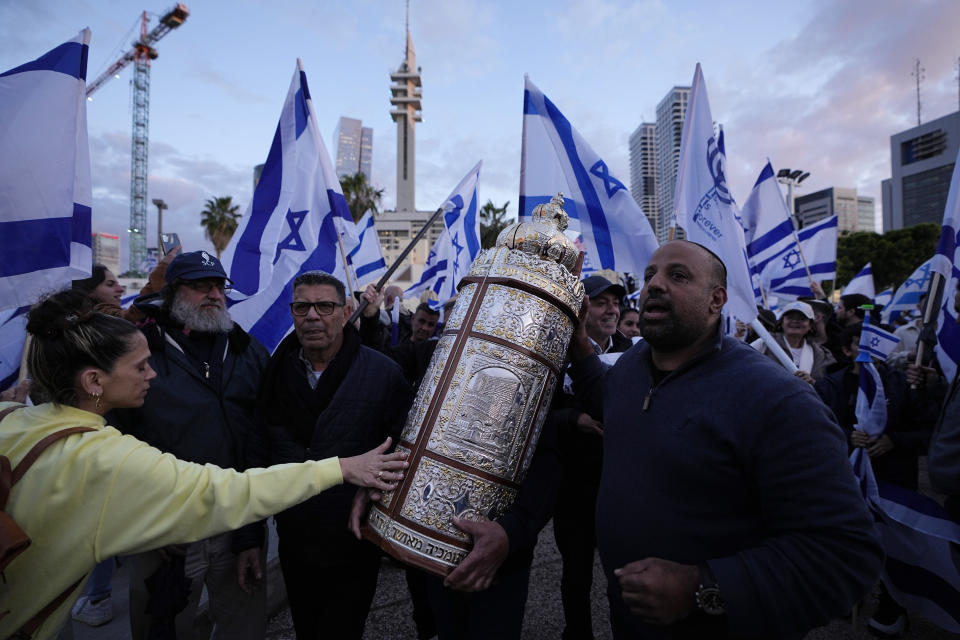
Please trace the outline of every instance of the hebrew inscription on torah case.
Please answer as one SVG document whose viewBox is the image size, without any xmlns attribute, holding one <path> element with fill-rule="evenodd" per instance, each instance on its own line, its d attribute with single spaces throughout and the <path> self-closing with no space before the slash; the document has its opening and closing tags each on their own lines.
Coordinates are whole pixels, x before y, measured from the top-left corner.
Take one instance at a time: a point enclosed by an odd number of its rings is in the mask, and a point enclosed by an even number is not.
<svg viewBox="0 0 960 640">
<path fill-rule="evenodd" d="M 363 535 L 397 559 L 442 576 L 450 572 L 470 552 L 471 538 L 451 523 L 451 517 L 496 519 L 511 505 L 528 468 L 559 378 L 583 297 L 583 287 L 578 278 L 583 257 L 563 231 L 568 226 L 561 195 L 535 208 L 532 220 L 508 227 L 499 235 L 495 248 L 480 253 L 459 285 L 459 293 L 409 413 L 397 450 L 409 451 L 409 467 L 401 484 L 370 509 Z"/>
</svg>

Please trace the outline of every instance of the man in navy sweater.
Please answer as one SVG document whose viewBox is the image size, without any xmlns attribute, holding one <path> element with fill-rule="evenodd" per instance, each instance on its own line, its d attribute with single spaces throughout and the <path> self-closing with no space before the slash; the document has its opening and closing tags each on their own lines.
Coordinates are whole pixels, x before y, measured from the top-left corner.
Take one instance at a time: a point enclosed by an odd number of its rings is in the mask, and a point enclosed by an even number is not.
<svg viewBox="0 0 960 640">
<path fill-rule="evenodd" d="M 573 390 L 601 416 L 605 426 L 603 465 L 597 508 L 597 541 L 608 582 L 614 638 L 800 638 L 810 629 L 844 614 L 871 589 L 880 572 L 883 556 L 879 540 L 850 468 L 844 436 L 814 390 L 767 358 L 720 332 L 721 311 L 727 299 L 725 267 L 715 255 L 695 243 L 675 240 L 657 250 L 646 269 L 640 303 L 644 340 L 626 352 L 612 368 L 604 369 L 580 328 L 571 347 Z"/>
</svg>

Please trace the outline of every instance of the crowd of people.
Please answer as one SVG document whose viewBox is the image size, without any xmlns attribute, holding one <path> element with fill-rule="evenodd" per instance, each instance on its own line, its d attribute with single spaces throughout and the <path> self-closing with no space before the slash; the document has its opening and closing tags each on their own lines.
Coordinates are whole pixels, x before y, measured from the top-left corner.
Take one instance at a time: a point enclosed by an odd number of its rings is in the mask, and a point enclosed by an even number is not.
<svg viewBox="0 0 960 640">
<path fill-rule="evenodd" d="M 110 271 L 96 266 L 92 277 L 44 300 L 30 311 L 27 366 L 32 381 L 4 392 L 0 413 L 0 452 L 16 466 L 40 439 L 57 434 L 10 491 L 4 511 L 33 541 L 4 567 L 0 595 L 0 634 L 52 638 L 70 618 L 93 625 L 110 620 L 110 579 L 116 558 L 127 564 L 130 578 L 130 628 L 133 639 L 190 637 L 199 594 L 205 585 L 217 637 L 263 638 L 266 629 L 265 518 L 275 513 L 280 563 L 297 638 L 361 638 L 376 586 L 382 554 L 359 534 L 365 510 L 404 477 L 404 455 L 392 452 L 454 302 L 441 312 L 426 303 L 394 323 L 402 292 L 369 286 L 356 301 L 331 274 L 305 271 L 293 281 L 290 304 L 293 330 L 272 354 L 231 320 L 225 297 L 231 281 L 218 260 L 206 252 L 172 253 L 162 261 L 131 308 L 120 308 L 121 289 Z M 854 448 L 864 448 L 879 479 L 917 490 L 918 461 L 934 438 L 958 436 L 957 381 L 948 384 L 934 359 L 915 365 L 916 339 L 878 367 L 890 410 L 882 436 L 868 437 L 856 422 L 857 352 L 866 300 L 845 295 L 835 309 L 821 295 L 787 304 L 778 317 L 760 314 L 798 370 L 791 375 L 746 328 L 725 336 L 726 271 L 720 259 L 698 244 L 674 240 L 653 253 L 635 306 L 625 305 L 625 287 L 598 274 L 583 279 L 586 302 L 526 477 L 513 504 L 495 520 L 453 519 L 474 541 L 470 553 L 446 578 L 406 568 L 418 638 L 520 638 L 534 547 L 550 519 L 562 561 L 561 597 L 565 640 L 593 639 L 590 598 L 596 549 L 606 576 L 614 638 L 795 638 L 848 612 L 876 587 L 885 560 L 882 544 L 847 457 Z M 908 613 L 884 589 L 870 626 L 881 635 L 902 633 Z M 946 506 L 960 520 L 960 498 L 951 495 Z M 347 321 L 358 304 L 364 306 L 357 323 Z"/>
</svg>

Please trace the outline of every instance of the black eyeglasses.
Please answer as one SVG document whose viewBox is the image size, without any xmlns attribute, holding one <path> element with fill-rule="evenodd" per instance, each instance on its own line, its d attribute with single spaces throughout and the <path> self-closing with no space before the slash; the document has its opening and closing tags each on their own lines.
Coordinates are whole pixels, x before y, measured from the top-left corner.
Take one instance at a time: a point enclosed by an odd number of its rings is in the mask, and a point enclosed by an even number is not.
<svg viewBox="0 0 960 640">
<path fill-rule="evenodd" d="M 345 306 L 345 304 L 329 301 L 320 301 L 316 302 L 291 302 L 289 306 L 292 314 L 296 316 L 306 316 L 312 307 L 319 315 L 325 316 L 333 314 L 336 308 Z"/>
<path fill-rule="evenodd" d="M 226 284 L 225 281 L 209 280 L 183 280 L 183 284 L 193 290 L 204 294 L 209 293 L 214 287 L 225 293 L 232 291 L 232 286 Z"/>
</svg>

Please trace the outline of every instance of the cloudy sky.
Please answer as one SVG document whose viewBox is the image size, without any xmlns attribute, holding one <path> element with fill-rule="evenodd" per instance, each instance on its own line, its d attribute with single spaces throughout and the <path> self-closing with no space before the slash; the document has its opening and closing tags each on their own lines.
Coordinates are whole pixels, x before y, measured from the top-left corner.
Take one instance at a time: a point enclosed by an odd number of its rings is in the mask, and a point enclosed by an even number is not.
<svg viewBox="0 0 960 640">
<path fill-rule="evenodd" d="M 690 85 L 696 62 L 702 63 L 714 119 L 725 126 L 730 186 L 741 203 L 768 156 L 776 168 L 801 168 L 811 173 L 801 193 L 831 186 L 854 187 L 880 202 L 880 181 L 890 174 L 889 136 L 917 124 L 913 59 L 919 58 L 925 71 L 921 91 L 923 122 L 957 111 L 960 3 L 953 0 L 798 0 L 792 3 L 641 0 L 410 0 L 410 27 L 423 75 L 423 122 L 417 126 L 417 207 L 434 210 L 476 160 L 484 160 L 479 193 L 515 214 L 519 179 L 524 72 L 551 98 L 624 183 L 629 184 L 628 136 L 643 121 L 654 121 L 656 105 L 673 85 Z M 355 116 L 374 129 L 374 183 L 385 190 L 384 206 L 394 206 L 396 128 L 389 118 L 389 73 L 400 64 L 405 49 L 403 0 L 270 0 L 192 0 L 188 22 L 159 41 L 151 76 L 149 199 L 162 198 L 171 206 L 164 216 L 164 230 L 179 232 L 187 249 L 209 248 L 198 221 L 207 198 L 230 195 L 245 209 L 252 196 L 252 167 L 265 159 L 298 56 L 305 66 L 321 131 L 329 147 L 338 116 Z M 0 71 L 30 61 L 89 26 L 92 31 L 88 75 L 91 80 L 128 49 L 138 28 L 139 10 L 161 15 L 175 4 L 169 0 L 0 0 Z M 129 223 L 131 67 L 101 88 L 87 106 L 94 199 L 94 229 L 124 235 Z M 155 238 L 153 205 L 148 238 Z"/>
</svg>

